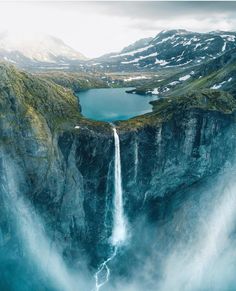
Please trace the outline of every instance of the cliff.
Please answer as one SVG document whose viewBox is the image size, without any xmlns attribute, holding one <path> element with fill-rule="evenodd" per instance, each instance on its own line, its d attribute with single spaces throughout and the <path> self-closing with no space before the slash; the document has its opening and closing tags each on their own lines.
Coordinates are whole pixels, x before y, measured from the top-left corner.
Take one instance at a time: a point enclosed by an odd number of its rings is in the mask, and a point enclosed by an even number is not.
<svg viewBox="0 0 236 291">
<path fill-rule="evenodd" d="M 88 258 L 90 266 L 95 267 L 108 253 L 112 224 L 112 215 L 114 152 L 114 142 L 111 126 L 106 123 L 91 121 L 81 116 L 77 100 L 71 91 L 48 81 L 17 70 L 14 67 L 0 64 L 0 126 L 1 134 L 0 147 L 1 161 L 0 172 L 4 173 L 4 156 L 9 157 L 17 169 L 18 176 L 19 194 L 29 201 L 45 223 L 48 236 L 59 249 L 66 261 L 77 266 L 83 257 Z M 210 90 L 179 97 L 168 98 L 153 102 L 153 112 L 139 117 L 117 123 L 121 146 L 121 158 L 125 211 L 132 231 L 132 223 L 142 214 L 156 221 L 167 215 L 164 211 L 166 202 L 179 191 L 187 188 L 217 173 L 226 165 L 231 162 L 236 144 L 236 124 L 235 119 L 236 101 L 230 94 Z M 4 199 L 5 192 L 2 188 L 2 213 L 0 217 L 1 246 L 7 249 L 16 243 L 18 247 L 14 254 L 16 258 L 24 256 L 20 250 L 20 244 L 12 226 L 12 220 L 6 218 L 6 214 L 10 211 Z"/>
</svg>

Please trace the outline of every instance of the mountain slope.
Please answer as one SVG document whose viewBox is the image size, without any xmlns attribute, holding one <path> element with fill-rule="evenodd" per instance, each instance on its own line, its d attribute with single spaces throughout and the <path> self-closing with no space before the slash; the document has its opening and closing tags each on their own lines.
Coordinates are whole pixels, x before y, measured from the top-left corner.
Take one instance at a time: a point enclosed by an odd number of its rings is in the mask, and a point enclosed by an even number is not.
<svg viewBox="0 0 236 291">
<path fill-rule="evenodd" d="M 185 69 L 184 69 L 177 73 L 160 81 L 152 79 L 149 83 L 144 85 L 140 84 L 140 86 L 133 90 L 130 90 L 130 92 L 135 92 L 141 94 L 153 94 L 161 96 L 170 95 L 177 95 L 186 93 L 190 91 L 195 91 L 206 88 L 213 89 L 219 89 L 230 93 L 236 96 L 236 48 L 235 48 L 220 56 L 208 61 L 208 62 Z"/>
<path fill-rule="evenodd" d="M 236 32 L 229 32 L 217 31 L 206 33 L 201 33 L 191 32 L 184 30 L 170 30 L 168 31 L 163 31 L 154 38 L 140 46 L 137 47 L 133 46 L 117 54 L 111 54 L 107 56 L 99 58 L 90 63 L 91 66 L 95 66 L 97 69 L 101 68 L 112 71 L 118 71 L 122 70 L 126 71 L 145 70 L 154 70 L 162 68 L 182 67 L 195 65 L 214 58 L 235 47 Z"/>
<path fill-rule="evenodd" d="M 26 66 L 34 66 L 46 64 L 56 65 L 60 64 L 65 66 L 69 62 L 79 61 L 87 59 L 82 54 L 73 49 L 67 45 L 61 40 L 57 38 L 48 35 L 38 34 L 34 35 L 26 34 L 20 34 L 16 35 L 8 32 L 3 32 L 5 33 L 0 34 L 0 59 L 10 62 L 23 67 Z"/>
</svg>

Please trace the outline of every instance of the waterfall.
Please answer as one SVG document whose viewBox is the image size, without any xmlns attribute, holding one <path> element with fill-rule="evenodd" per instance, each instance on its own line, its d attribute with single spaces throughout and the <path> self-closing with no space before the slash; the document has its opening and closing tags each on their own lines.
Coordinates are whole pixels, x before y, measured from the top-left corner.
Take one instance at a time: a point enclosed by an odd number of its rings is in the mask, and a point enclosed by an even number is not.
<svg viewBox="0 0 236 291">
<path fill-rule="evenodd" d="M 106 284 L 109 280 L 110 276 L 110 270 L 108 266 L 108 263 L 116 256 L 117 252 L 117 247 L 115 247 L 113 252 L 112 255 L 99 266 L 98 270 L 95 274 L 95 285 L 96 283 L 95 291 L 99 291 L 102 286 Z"/>
<path fill-rule="evenodd" d="M 136 184 L 137 180 L 138 166 L 138 145 L 137 136 L 135 141 L 134 148 L 134 181 Z"/>
<path fill-rule="evenodd" d="M 109 282 L 110 275 L 110 270 L 108 266 L 109 262 L 114 259 L 117 254 L 118 248 L 125 242 L 127 235 L 126 224 L 126 220 L 124 215 L 123 202 L 122 178 L 121 171 L 120 145 L 119 137 L 115 127 L 113 127 L 114 139 L 115 150 L 114 171 L 114 194 L 113 203 L 114 207 L 113 218 L 113 228 L 111 242 L 113 249 L 112 255 L 100 265 L 97 272 L 95 274 L 95 291 L 99 291 L 102 286 Z"/>
<path fill-rule="evenodd" d="M 120 245 L 125 241 L 126 237 L 126 224 L 124 215 L 123 204 L 123 197 L 122 184 L 121 169 L 120 148 L 120 144 L 119 137 L 118 135 L 115 127 L 113 127 L 114 136 L 115 148 L 115 162 L 114 171 L 114 210 L 113 223 L 112 244 L 114 246 Z"/>
</svg>

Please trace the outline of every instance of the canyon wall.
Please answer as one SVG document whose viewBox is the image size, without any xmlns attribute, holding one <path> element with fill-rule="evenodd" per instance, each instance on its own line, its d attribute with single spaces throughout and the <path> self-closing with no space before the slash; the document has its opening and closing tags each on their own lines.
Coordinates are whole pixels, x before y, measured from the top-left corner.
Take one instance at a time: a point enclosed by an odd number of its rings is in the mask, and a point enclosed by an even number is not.
<svg viewBox="0 0 236 291">
<path fill-rule="evenodd" d="M 17 236 L 14 213 L 7 197 L 9 191 L 16 191 L 18 196 L 29 202 L 32 208 L 41 218 L 45 226 L 45 232 L 67 263 L 81 269 L 84 261 L 93 269 L 109 254 L 112 224 L 114 181 L 114 140 L 112 128 L 110 124 L 88 120 L 81 116 L 75 96 L 68 90 L 46 81 L 18 71 L 12 67 L 1 65 L 0 96 L 0 130 L 1 134 L 0 147 L 1 195 L 0 233 L 2 249 L 11 250 L 12 260 L 18 261 L 25 257 L 21 239 Z M 176 195 L 213 176 L 233 162 L 236 142 L 236 127 L 235 118 L 236 102 L 231 95 L 221 92 L 206 91 L 188 96 L 155 102 L 152 113 L 115 124 L 120 138 L 122 178 L 125 214 L 128 220 L 130 235 L 137 226 L 138 218 L 144 216 L 153 223 L 157 223 L 171 215 L 171 206 L 184 200 Z M 6 158 L 14 170 L 17 189 L 7 191 L 5 186 Z"/>
</svg>

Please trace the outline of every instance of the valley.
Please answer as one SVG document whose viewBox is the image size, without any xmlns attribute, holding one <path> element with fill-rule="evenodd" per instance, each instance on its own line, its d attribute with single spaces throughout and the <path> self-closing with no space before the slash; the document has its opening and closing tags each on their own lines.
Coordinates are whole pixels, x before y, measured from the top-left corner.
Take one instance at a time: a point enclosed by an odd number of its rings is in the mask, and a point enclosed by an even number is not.
<svg viewBox="0 0 236 291">
<path fill-rule="evenodd" d="M 42 36 L 40 43 L 15 42 L 7 33 L 0 35 L 0 155 L 0 289 L 6 291 L 92 291 L 145 291 L 166 291 L 235 290 L 236 283 L 234 274 L 236 269 L 235 236 L 236 217 L 235 200 L 236 95 L 236 33 L 231 31 L 193 32 L 181 29 L 160 31 L 156 36 L 139 40 L 119 52 L 92 59 L 88 59 L 56 37 Z"/>
</svg>

